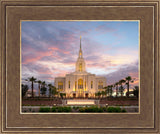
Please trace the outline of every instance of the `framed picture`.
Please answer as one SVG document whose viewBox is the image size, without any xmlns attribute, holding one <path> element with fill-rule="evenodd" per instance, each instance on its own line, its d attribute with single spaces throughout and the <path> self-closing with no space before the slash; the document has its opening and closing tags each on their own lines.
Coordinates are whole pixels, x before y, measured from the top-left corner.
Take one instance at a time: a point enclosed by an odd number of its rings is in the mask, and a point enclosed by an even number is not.
<svg viewBox="0 0 160 134">
<path fill-rule="evenodd" d="M 115 1 L 111 2 L 107 0 L 103 1 L 55 1 L 45 0 L 39 1 L 34 0 L 32 1 L 27 0 L 21 1 L 9 1 L 1 0 L 1 51 L 2 55 L 1 62 L 1 90 L 2 102 L 1 113 L 2 133 L 11 132 L 24 133 L 22 132 L 35 133 L 104 133 L 155 133 L 159 132 L 159 78 L 159 29 L 159 1 Z"/>
</svg>

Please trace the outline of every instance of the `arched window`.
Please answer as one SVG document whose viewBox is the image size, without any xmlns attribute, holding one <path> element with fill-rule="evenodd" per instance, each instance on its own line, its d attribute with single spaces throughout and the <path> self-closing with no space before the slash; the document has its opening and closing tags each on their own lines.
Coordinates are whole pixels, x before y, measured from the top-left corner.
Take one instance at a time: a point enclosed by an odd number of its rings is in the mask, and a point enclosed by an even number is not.
<svg viewBox="0 0 160 134">
<path fill-rule="evenodd" d="M 85 83 L 85 87 L 84 91 L 86 91 L 86 80 Z"/>
<path fill-rule="evenodd" d="M 82 72 L 82 63 L 80 63 L 79 66 L 79 71 Z"/>
<path fill-rule="evenodd" d="M 91 81 L 91 90 L 93 87 L 93 81 Z"/>
<path fill-rule="evenodd" d="M 70 81 L 68 81 L 68 88 L 70 88 Z"/>
<path fill-rule="evenodd" d="M 100 81 L 98 83 L 98 88 L 99 90 L 103 89 L 103 83 L 104 82 Z"/>
<path fill-rule="evenodd" d="M 75 81 L 75 92 L 77 89 L 77 81 Z"/>
<path fill-rule="evenodd" d="M 63 90 L 63 82 L 58 82 L 58 90 L 61 91 Z"/>
<path fill-rule="evenodd" d="M 80 79 L 78 81 L 78 89 L 83 89 L 83 81 L 84 80 Z"/>
</svg>

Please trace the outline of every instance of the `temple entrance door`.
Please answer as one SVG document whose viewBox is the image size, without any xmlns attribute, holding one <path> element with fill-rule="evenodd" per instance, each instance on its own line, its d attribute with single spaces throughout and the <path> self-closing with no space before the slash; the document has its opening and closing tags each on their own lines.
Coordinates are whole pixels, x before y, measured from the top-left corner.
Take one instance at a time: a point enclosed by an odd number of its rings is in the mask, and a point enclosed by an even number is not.
<svg viewBox="0 0 160 134">
<path fill-rule="evenodd" d="M 85 96 L 85 98 L 88 98 L 88 93 L 86 93 Z"/>
<path fill-rule="evenodd" d="M 76 94 L 74 92 L 73 94 L 73 98 L 76 98 Z"/>
<path fill-rule="evenodd" d="M 81 98 L 83 97 L 83 81 L 84 80 L 80 79 L 78 81 L 78 97 Z"/>
<path fill-rule="evenodd" d="M 78 92 L 78 97 L 81 98 L 83 97 L 83 89 L 79 89 Z"/>
</svg>

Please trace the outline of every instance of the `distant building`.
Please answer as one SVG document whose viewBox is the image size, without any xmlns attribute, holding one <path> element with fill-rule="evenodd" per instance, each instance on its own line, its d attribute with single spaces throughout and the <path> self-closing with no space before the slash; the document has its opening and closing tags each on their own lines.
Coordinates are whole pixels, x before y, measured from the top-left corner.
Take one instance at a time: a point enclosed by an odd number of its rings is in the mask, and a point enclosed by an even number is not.
<svg viewBox="0 0 160 134">
<path fill-rule="evenodd" d="M 95 93 L 104 89 L 102 88 L 107 86 L 106 79 L 105 77 L 99 77 L 94 74 L 93 74 L 86 72 L 85 59 L 84 61 L 81 45 L 81 37 L 80 39 L 80 47 L 78 59 L 77 59 L 75 72 L 68 74 L 67 73 L 65 77 L 56 77 L 54 82 L 56 89 L 57 87 L 59 91 L 62 92 L 66 93 L 66 96 L 69 97 L 86 97 L 86 98 L 90 97 L 94 97 Z M 97 62 L 96 60 L 95 62 Z"/>
</svg>

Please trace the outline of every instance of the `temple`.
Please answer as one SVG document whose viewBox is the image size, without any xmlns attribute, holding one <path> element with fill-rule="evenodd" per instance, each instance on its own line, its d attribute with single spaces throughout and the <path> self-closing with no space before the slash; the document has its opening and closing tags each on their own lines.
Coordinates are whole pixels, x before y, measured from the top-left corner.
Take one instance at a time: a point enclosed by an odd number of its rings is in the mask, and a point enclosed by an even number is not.
<svg viewBox="0 0 160 134">
<path fill-rule="evenodd" d="M 59 91 L 63 93 L 66 93 L 66 97 L 81 98 L 83 98 L 94 97 L 96 92 L 101 91 L 104 89 L 102 88 L 107 86 L 106 79 L 105 77 L 100 77 L 90 73 L 86 72 L 86 66 L 85 61 L 83 57 L 83 55 L 81 43 L 81 36 L 80 38 L 80 46 L 78 58 L 75 65 L 75 72 L 68 74 L 67 73 L 65 77 L 56 77 L 54 83 L 55 87 L 58 88 Z M 97 62 L 96 60 L 95 62 Z"/>
</svg>

